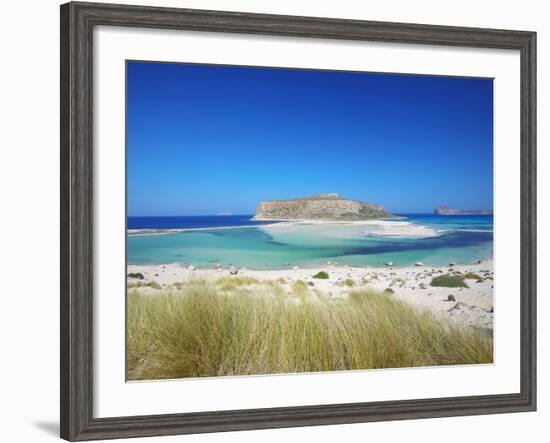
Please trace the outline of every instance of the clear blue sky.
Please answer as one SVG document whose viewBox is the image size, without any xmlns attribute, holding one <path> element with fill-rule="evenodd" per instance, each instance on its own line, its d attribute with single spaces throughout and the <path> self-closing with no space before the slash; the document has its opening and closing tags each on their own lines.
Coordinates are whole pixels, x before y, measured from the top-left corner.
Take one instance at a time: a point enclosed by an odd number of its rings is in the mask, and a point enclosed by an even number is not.
<svg viewBox="0 0 550 443">
<path fill-rule="evenodd" d="M 129 215 L 211 215 L 221 213 L 252 214 L 260 200 L 294 198 L 322 192 L 336 192 L 346 197 L 381 204 L 394 213 L 431 212 L 438 203 L 463 209 L 492 209 L 493 198 L 493 80 L 443 77 L 177 64 L 127 62 L 127 166 Z"/>
</svg>

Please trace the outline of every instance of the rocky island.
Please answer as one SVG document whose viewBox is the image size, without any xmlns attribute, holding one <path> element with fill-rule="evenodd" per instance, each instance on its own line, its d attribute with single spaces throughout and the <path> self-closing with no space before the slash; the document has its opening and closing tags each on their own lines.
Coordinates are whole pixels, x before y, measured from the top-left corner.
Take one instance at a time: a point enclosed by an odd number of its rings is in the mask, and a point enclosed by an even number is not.
<svg viewBox="0 0 550 443">
<path fill-rule="evenodd" d="M 439 215 L 493 215 L 493 210 L 467 210 L 455 209 L 442 205 L 438 206 L 434 209 L 434 214 Z"/>
<path fill-rule="evenodd" d="M 265 201 L 261 202 L 258 206 L 253 220 L 313 220 L 336 221 L 350 221 L 371 220 L 387 218 L 391 218 L 393 216 L 386 212 L 383 206 L 360 201 L 346 199 L 335 193 L 328 193 L 324 194 L 318 194 L 302 198 L 294 199 Z"/>
</svg>

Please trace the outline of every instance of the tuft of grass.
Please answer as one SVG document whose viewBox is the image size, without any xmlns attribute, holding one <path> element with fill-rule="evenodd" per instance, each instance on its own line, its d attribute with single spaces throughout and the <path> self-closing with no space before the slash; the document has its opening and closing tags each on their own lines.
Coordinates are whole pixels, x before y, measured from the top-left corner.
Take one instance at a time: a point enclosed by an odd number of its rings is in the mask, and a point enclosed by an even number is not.
<svg viewBox="0 0 550 443">
<path fill-rule="evenodd" d="M 128 289 L 132 289 L 136 288 L 145 287 L 146 285 L 146 284 L 139 281 L 137 282 L 129 282 L 127 283 L 127 287 Z"/>
<path fill-rule="evenodd" d="M 340 286 L 345 286 L 351 288 L 351 287 L 355 287 L 356 284 L 354 280 L 350 278 L 347 278 L 339 283 Z"/>
<path fill-rule="evenodd" d="M 454 288 L 459 287 L 468 288 L 469 286 L 465 283 L 464 278 L 462 275 L 445 274 L 432 278 L 430 285 L 436 287 L 447 287 Z"/>
<path fill-rule="evenodd" d="M 347 299 L 334 300 L 327 297 L 302 297 L 298 301 L 294 295 L 276 295 L 270 285 L 255 286 L 254 291 L 237 291 L 229 296 L 220 290 L 217 284 L 205 281 L 197 281 L 185 285 L 181 291 L 165 290 L 154 296 L 140 294 L 137 290 L 128 292 L 127 351 L 128 379 L 141 380 L 211 376 L 309 372 L 362 369 L 486 363 L 493 361 L 492 337 L 472 328 L 462 327 L 436 318 L 388 295 L 370 290 L 357 290 Z M 296 287 L 308 286 L 303 282 L 294 282 Z"/>
<path fill-rule="evenodd" d="M 152 281 L 148 283 L 148 287 L 149 286 L 154 289 L 158 289 L 157 290 L 161 289 L 161 285 L 157 282 L 156 281 Z"/>
<path fill-rule="evenodd" d="M 150 287 L 154 289 L 161 289 L 161 285 L 158 282 L 154 281 L 146 282 L 139 281 L 135 282 L 128 282 L 127 284 L 127 288 L 129 289 L 133 289 L 145 287 Z"/>
<path fill-rule="evenodd" d="M 472 272 L 468 272 L 464 274 L 461 276 L 465 279 L 475 280 L 479 280 L 482 278 L 477 274 Z"/>
<path fill-rule="evenodd" d="M 301 280 L 298 280 L 292 284 L 292 291 L 295 296 L 301 297 L 305 296 L 308 292 L 308 286 L 305 282 Z"/>
<path fill-rule="evenodd" d="M 321 271 L 319 272 L 313 276 L 313 278 L 320 279 L 329 279 L 329 275 L 328 273 L 324 271 Z"/>
<path fill-rule="evenodd" d="M 227 277 L 223 277 L 219 278 L 216 282 L 220 290 L 225 291 L 232 291 L 238 288 L 258 283 L 258 280 L 252 277 L 244 276 L 231 276 Z"/>
</svg>

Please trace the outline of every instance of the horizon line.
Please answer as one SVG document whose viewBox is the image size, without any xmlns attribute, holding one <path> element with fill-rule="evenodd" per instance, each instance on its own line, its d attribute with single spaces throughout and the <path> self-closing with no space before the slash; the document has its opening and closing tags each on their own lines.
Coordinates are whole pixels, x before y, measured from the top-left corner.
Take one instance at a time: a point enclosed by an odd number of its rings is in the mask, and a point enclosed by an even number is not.
<svg viewBox="0 0 550 443">
<path fill-rule="evenodd" d="M 217 217 L 240 216 L 255 216 L 254 212 L 249 214 L 196 214 L 176 215 L 172 214 L 150 215 L 133 215 L 127 214 L 127 217 Z M 410 212 L 402 212 L 399 211 L 395 212 L 391 212 L 391 214 L 398 215 L 412 214 L 423 215 L 438 215 L 433 212 L 415 212 L 417 211 Z M 494 215 L 492 214 L 472 214 L 475 215 Z M 456 215 L 464 215 L 462 214 L 451 214 L 443 216 Z"/>
</svg>

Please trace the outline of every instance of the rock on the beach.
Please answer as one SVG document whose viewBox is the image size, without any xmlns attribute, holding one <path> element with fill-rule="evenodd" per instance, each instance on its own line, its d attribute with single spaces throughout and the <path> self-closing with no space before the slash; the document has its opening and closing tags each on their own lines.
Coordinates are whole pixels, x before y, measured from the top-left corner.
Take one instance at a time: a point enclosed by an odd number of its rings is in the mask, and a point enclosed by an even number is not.
<svg viewBox="0 0 550 443">
<path fill-rule="evenodd" d="M 475 306 L 469 305 L 465 303 L 458 301 L 453 307 L 448 310 L 450 312 L 455 311 L 466 310 L 470 310 L 480 309 Z"/>
<path fill-rule="evenodd" d="M 456 297 L 452 294 L 450 294 L 449 296 L 448 294 L 447 301 L 456 301 Z"/>
<path fill-rule="evenodd" d="M 393 294 L 394 292 L 395 291 L 391 288 L 389 287 L 384 290 L 385 293 L 389 293 Z"/>
<path fill-rule="evenodd" d="M 456 266 L 456 263 L 452 262 L 450 263 L 449 264 L 450 267 Z"/>
<path fill-rule="evenodd" d="M 391 261 L 389 261 L 385 263 L 386 266 L 391 267 L 395 264 Z"/>
<path fill-rule="evenodd" d="M 236 275 L 238 274 L 238 270 L 234 269 L 229 271 L 230 275 Z"/>
<path fill-rule="evenodd" d="M 447 310 L 450 312 L 460 310 L 465 306 L 465 304 L 461 302 L 458 302 L 449 309 Z"/>
<path fill-rule="evenodd" d="M 423 266 L 423 263 L 421 262 L 416 262 L 415 265 L 416 266 L 418 267 Z"/>
<path fill-rule="evenodd" d="M 192 271 L 196 269 L 195 266 L 191 265 L 189 265 L 188 268 L 188 270 Z"/>
</svg>

